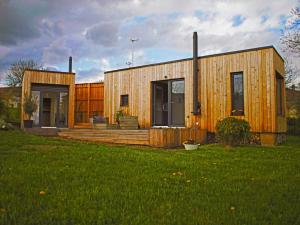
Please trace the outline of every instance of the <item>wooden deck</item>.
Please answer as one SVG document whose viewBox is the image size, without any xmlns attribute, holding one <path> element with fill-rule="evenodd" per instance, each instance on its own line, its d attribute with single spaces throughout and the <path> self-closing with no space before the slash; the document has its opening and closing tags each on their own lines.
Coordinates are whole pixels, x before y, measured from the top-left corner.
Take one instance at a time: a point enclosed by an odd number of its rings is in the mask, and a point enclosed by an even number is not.
<svg viewBox="0 0 300 225">
<path fill-rule="evenodd" d="M 80 140 L 86 141 L 97 142 L 109 143 L 120 144 L 145 145 L 149 145 L 150 144 L 149 137 L 149 130 L 131 130 L 109 129 L 105 130 L 89 129 L 66 129 L 68 130 L 63 130 L 58 133 L 58 135 L 62 137 Z"/>
<path fill-rule="evenodd" d="M 57 134 L 61 137 L 74 139 L 86 141 L 108 143 L 119 144 L 142 145 L 146 145 L 154 147 L 169 148 L 181 147 L 183 142 L 191 138 L 202 144 L 206 142 L 207 130 L 199 130 L 195 133 L 195 129 L 185 128 L 161 128 L 141 129 L 135 130 L 113 129 L 100 130 L 96 129 L 66 129 L 62 130 Z"/>
</svg>

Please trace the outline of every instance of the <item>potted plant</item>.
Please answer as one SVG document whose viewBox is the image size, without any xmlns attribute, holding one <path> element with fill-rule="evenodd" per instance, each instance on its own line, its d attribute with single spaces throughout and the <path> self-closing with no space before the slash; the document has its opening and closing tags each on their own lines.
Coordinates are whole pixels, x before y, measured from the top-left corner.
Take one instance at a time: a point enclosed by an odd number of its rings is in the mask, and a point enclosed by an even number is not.
<svg viewBox="0 0 300 225">
<path fill-rule="evenodd" d="M 186 150 L 194 150 L 198 149 L 198 148 L 200 144 L 196 143 L 196 141 L 192 139 L 188 139 L 190 140 L 185 141 L 183 144 Z"/>
<path fill-rule="evenodd" d="M 186 140 L 183 144 L 186 150 L 197 150 L 200 145 L 200 144 L 195 141 L 195 140 L 191 138 L 191 131 L 190 133 L 190 137 L 187 141 Z M 196 138 L 197 136 L 197 130 L 198 122 L 196 122 L 196 125 L 194 127 L 194 132 Z"/>
<path fill-rule="evenodd" d="M 124 117 L 124 114 L 122 110 L 120 110 L 116 112 L 115 115 L 115 120 L 117 123 L 117 127 L 120 128 L 120 119 L 123 115 Z"/>
<path fill-rule="evenodd" d="M 24 106 L 23 104 L 25 114 L 28 116 L 28 120 L 24 120 L 24 127 L 27 128 L 32 128 L 33 124 L 33 120 L 31 120 L 32 117 L 34 112 L 37 110 L 37 106 L 36 99 L 32 98 L 32 96 L 31 95 L 27 95 L 26 97 L 25 95 Z"/>
</svg>

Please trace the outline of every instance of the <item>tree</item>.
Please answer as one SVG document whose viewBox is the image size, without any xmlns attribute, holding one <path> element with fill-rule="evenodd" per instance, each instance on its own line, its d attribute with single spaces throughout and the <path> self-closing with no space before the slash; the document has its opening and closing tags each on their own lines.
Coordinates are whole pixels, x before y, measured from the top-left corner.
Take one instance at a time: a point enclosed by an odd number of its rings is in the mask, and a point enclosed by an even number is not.
<svg viewBox="0 0 300 225">
<path fill-rule="evenodd" d="M 20 60 L 12 64 L 11 65 L 7 73 L 6 79 L 7 83 L 8 86 L 17 87 L 22 86 L 23 79 L 24 73 L 26 69 L 41 69 L 41 65 L 40 67 L 35 61 L 31 60 Z"/>
<path fill-rule="evenodd" d="M 285 46 L 286 50 L 296 54 L 298 56 L 300 56 L 300 8 L 297 7 L 291 10 L 291 17 L 287 22 L 287 26 L 286 24 L 285 29 L 281 38 L 281 41 L 284 46 Z"/>
</svg>

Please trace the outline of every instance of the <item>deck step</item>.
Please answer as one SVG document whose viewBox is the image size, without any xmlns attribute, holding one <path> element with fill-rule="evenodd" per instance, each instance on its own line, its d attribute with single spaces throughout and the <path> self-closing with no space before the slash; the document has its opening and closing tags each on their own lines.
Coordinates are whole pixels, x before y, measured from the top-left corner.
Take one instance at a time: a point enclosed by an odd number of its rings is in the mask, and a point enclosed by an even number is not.
<svg viewBox="0 0 300 225">
<path fill-rule="evenodd" d="M 61 130 L 58 134 L 60 137 L 73 139 L 86 141 L 99 142 L 107 143 L 124 144 L 147 145 L 149 145 L 150 141 L 149 140 L 149 130 L 135 130 L 113 129 L 108 130 L 87 129 L 63 129 L 65 130 Z"/>
</svg>

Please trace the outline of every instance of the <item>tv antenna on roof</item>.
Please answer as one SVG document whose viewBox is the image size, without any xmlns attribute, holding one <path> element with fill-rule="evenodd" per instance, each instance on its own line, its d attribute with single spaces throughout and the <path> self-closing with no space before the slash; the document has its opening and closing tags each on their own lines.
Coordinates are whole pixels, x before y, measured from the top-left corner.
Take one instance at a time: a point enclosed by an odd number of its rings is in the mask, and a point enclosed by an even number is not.
<svg viewBox="0 0 300 225">
<path fill-rule="evenodd" d="M 131 49 L 131 63 L 129 64 L 130 63 L 126 63 L 127 65 L 132 66 L 134 65 L 134 43 L 138 41 L 140 39 L 136 38 L 130 38 L 131 44 L 132 42 Z"/>
</svg>

